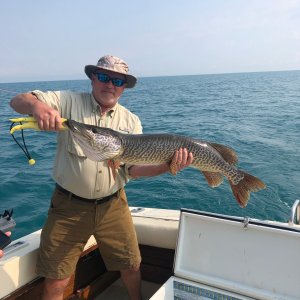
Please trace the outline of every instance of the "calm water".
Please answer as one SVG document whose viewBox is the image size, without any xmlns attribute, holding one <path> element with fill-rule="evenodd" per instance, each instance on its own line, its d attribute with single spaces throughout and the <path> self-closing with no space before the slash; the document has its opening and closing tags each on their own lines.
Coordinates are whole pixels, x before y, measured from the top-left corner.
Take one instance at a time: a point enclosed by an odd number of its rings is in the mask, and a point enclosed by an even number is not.
<svg viewBox="0 0 300 300">
<path fill-rule="evenodd" d="M 225 214 L 252 217 L 271 220 L 286 221 L 293 202 L 300 197 L 300 181 L 299 177 L 300 155 L 300 71 L 287 72 L 255 73 L 211 75 L 141 78 L 135 89 L 126 91 L 120 102 L 141 117 L 145 133 L 177 133 L 228 145 L 234 148 L 239 156 L 239 167 L 259 177 L 267 184 L 268 188 L 252 195 L 248 205 L 245 209 L 241 209 L 237 204 L 226 181 L 216 189 L 209 188 L 200 172 L 194 169 L 185 169 L 175 177 L 166 174 L 159 177 L 135 180 L 126 185 L 130 205 L 176 209 L 183 207 Z M 9 108 L 8 103 L 13 94 L 7 91 L 25 92 L 33 89 L 50 90 L 68 89 L 82 91 L 90 91 L 90 84 L 87 80 L 75 81 L 41 82 L 0 84 L 0 132 L 1 155 L 0 160 L 0 212 L 13 207 L 17 226 L 13 233 L 15 238 L 22 236 L 40 228 L 45 219 L 53 186 L 51 171 L 56 145 L 55 133 L 49 133 L 26 130 L 25 135 L 29 151 L 36 161 L 36 165 L 29 166 L 23 153 L 10 137 L 8 117 L 19 116 Z"/>
</svg>

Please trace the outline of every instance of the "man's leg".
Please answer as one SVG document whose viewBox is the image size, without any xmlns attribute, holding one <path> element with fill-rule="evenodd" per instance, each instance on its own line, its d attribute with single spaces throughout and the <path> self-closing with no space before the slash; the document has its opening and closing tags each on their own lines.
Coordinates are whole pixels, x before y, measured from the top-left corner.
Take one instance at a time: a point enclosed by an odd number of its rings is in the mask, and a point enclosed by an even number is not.
<svg viewBox="0 0 300 300">
<path fill-rule="evenodd" d="M 70 279 L 70 277 L 63 279 L 51 279 L 45 278 L 44 285 L 43 289 L 42 300 L 62 300 L 63 298 L 64 291 Z"/>
<path fill-rule="evenodd" d="M 131 300 L 141 300 L 141 275 L 140 270 L 141 269 L 138 268 L 134 269 L 122 270 L 120 271 L 122 280 L 124 284 L 127 289 L 129 296 Z"/>
<path fill-rule="evenodd" d="M 99 246 L 99 249 L 107 269 L 111 271 L 120 271 L 122 280 L 127 290 L 131 300 L 141 300 L 141 278 L 140 269 L 141 257 L 137 238 L 130 210 L 128 206 L 126 195 L 124 189 L 121 189 L 118 196 L 110 201 L 97 206 L 96 211 L 96 220 L 100 220 L 96 224 L 93 234 Z"/>
<path fill-rule="evenodd" d="M 63 299 L 63 294 L 71 276 L 75 269 L 78 260 L 86 242 L 92 233 L 94 225 L 94 205 L 86 202 L 72 200 L 71 197 L 56 189 L 53 194 L 51 201 L 51 208 L 49 209 L 47 221 L 42 230 L 40 246 L 36 269 L 37 275 L 45 278 L 43 290 L 42 299 L 49 299 L 54 300 L 59 299 Z"/>
</svg>

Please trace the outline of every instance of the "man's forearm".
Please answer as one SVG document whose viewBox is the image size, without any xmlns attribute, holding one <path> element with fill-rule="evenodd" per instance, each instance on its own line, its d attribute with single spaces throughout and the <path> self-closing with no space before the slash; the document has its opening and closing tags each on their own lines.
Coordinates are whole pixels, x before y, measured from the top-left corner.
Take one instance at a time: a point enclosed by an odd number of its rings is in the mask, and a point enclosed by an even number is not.
<svg viewBox="0 0 300 300">
<path fill-rule="evenodd" d="M 154 165 L 135 165 L 130 168 L 129 171 L 130 176 L 134 178 L 143 177 L 148 177 L 160 175 L 169 171 L 169 163 L 164 163 L 166 164 Z"/>
<path fill-rule="evenodd" d="M 20 94 L 11 99 L 10 104 L 11 107 L 17 112 L 21 114 L 31 114 L 33 113 L 33 109 L 34 107 L 39 101 L 35 96 L 29 93 L 25 93 L 27 94 Z"/>
</svg>

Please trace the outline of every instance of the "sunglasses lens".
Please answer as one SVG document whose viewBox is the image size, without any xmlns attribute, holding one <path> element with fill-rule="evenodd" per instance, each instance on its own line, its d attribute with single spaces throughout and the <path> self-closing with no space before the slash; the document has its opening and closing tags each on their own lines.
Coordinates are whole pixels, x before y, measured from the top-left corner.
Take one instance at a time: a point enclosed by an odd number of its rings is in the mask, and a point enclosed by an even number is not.
<svg viewBox="0 0 300 300">
<path fill-rule="evenodd" d="M 107 83 L 110 81 L 110 77 L 108 75 L 100 73 L 97 73 L 97 77 L 100 82 Z"/>
<path fill-rule="evenodd" d="M 116 78 L 111 78 L 109 75 L 101 73 L 96 73 L 96 75 L 99 81 L 104 83 L 108 83 L 111 79 L 113 85 L 117 87 L 120 87 L 126 83 L 126 81 L 122 79 Z"/>
<path fill-rule="evenodd" d="M 113 78 L 112 81 L 113 85 L 115 85 L 117 87 L 121 87 L 125 82 L 125 80 L 116 78 Z"/>
</svg>

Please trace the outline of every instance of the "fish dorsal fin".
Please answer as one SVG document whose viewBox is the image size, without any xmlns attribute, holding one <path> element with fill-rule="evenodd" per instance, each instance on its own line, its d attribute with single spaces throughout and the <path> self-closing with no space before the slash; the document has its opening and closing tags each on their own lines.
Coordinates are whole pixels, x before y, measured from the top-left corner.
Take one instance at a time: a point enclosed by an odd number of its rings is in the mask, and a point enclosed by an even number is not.
<svg viewBox="0 0 300 300">
<path fill-rule="evenodd" d="M 204 171 L 202 171 L 203 174 L 207 182 L 210 187 L 216 187 L 220 185 L 223 181 L 224 178 L 222 174 L 220 173 Z"/>
<path fill-rule="evenodd" d="M 221 144 L 213 143 L 209 143 L 214 149 L 218 151 L 221 156 L 222 156 L 225 161 L 231 165 L 236 165 L 238 161 L 238 157 L 235 151 L 231 148 L 227 146 L 225 146 Z"/>
</svg>

